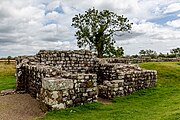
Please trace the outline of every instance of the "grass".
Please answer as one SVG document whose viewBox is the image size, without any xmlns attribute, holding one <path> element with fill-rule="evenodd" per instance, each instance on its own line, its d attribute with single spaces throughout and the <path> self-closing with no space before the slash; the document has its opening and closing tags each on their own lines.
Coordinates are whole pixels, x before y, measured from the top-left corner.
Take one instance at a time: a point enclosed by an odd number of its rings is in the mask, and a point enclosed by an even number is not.
<svg viewBox="0 0 180 120">
<path fill-rule="evenodd" d="M 128 96 L 114 98 L 113 104 L 107 105 L 103 105 L 99 103 L 85 104 L 87 105 L 56 111 L 52 111 L 48 112 L 42 120 L 60 120 L 58 119 L 65 120 L 180 120 L 180 63 L 174 62 L 165 62 L 163 63 L 141 63 L 140 66 L 147 69 L 153 69 L 158 71 L 158 82 L 157 86 L 149 89 L 141 90 L 132 94 Z M 15 67 L 14 63 L 12 64 L 7 64 L 0 61 L 0 90 L 9 89 L 15 89 Z"/>
<path fill-rule="evenodd" d="M 85 106 L 80 106 L 57 111 L 51 111 L 46 114 L 44 118 L 41 119 L 46 120 L 60 120 L 58 119 L 65 120 L 180 120 L 180 63 L 175 62 L 173 63 L 165 62 L 163 63 L 141 63 L 140 66 L 147 69 L 153 69 L 158 71 L 158 82 L 157 86 L 149 89 L 141 90 L 132 94 L 128 96 L 121 97 L 117 97 L 113 100 L 113 104 L 107 105 L 103 105 L 99 103 L 86 104 Z"/>
<path fill-rule="evenodd" d="M 13 62 L 9 64 L 8 64 L 4 62 L 0 62 L 0 91 L 2 90 L 11 89 L 15 89 L 15 81 L 16 83 L 15 78 L 15 66 L 14 62 Z"/>
</svg>

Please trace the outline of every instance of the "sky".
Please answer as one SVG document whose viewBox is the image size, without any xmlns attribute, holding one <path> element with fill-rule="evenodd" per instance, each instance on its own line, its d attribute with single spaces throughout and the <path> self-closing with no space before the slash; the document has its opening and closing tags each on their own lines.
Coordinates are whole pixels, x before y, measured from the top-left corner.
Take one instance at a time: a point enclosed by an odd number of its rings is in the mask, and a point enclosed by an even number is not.
<svg viewBox="0 0 180 120">
<path fill-rule="evenodd" d="M 78 49 L 75 36 L 74 36 L 76 29 L 71 26 L 72 22 L 72 17 L 79 13 L 83 14 L 86 10 L 93 7 L 99 10 L 107 9 L 114 12 L 119 15 L 123 15 L 129 19 L 133 24 L 132 29 L 130 33 L 119 37 L 115 37 L 116 42 L 116 46 L 120 46 L 124 48 L 126 55 L 138 54 L 139 51 L 143 49 L 150 49 L 154 50 L 158 52 L 166 53 L 170 51 L 170 49 L 180 47 L 180 0 L 107 0 L 41 0 L 0 0 L 0 57 L 14 56 L 27 55 L 33 55 L 37 53 L 40 49 L 47 50 L 71 50 Z"/>
</svg>

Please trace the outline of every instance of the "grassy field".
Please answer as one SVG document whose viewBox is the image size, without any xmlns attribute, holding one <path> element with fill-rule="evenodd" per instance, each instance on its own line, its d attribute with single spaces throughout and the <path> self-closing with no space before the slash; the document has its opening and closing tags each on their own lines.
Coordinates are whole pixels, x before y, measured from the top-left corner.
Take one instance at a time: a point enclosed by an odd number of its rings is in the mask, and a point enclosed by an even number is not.
<svg viewBox="0 0 180 120">
<path fill-rule="evenodd" d="M 15 66 L 14 62 L 12 62 L 9 64 L 6 63 L 8 62 L 0 62 L 0 92 L 1 90 L 10 89 L 15 89 Z"/>
<path fill-rule="evenodd" d="M 154 69 L 158 71 L 158 82 L 157 86 L 149 89 L 141 90 L 132 94 L 128 96 L 122 97 L 118 97 L 113 100 L 113 104 L 107 105 L 103 105 L 99 103 L 88 104 L 84 106 L 81 106 L 67 109 L 58 111 L 49 111 L 43 119 L 46 120 L 99 120 L 180 120 L 180 63 L 141 63 L 140 66 L 147 69 Z"/>
<path fill-rule="evenodd" d="M 55 111 L 51 111 L 46 114 L 43 120 L 77 120 L 180 120 L 180 63 L 174 62 L 175 63 L 170 63 L 141 63 L 140 66 L 147 69 L 153 69 L 158 71 L 158 82 L 157 86 L 149 89 L 141 90 L 130 95 L 122 97 L 118 97 L 114 99 L 112 104 L 107 105 L 103 105 L 99 103 L 87 104 L 84 106 L 80 106 L 63 110 Z M 11 89 L 15 88 L 15 64 L 5 64 L 0 61 L 0 90 L 7 89 Z"/>
</svg>

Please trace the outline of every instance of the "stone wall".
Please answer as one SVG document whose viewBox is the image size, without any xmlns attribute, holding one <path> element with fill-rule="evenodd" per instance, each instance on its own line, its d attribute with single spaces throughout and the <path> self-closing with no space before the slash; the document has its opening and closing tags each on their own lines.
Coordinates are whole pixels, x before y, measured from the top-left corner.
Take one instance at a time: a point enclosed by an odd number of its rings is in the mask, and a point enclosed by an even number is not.
<svg viewBox="0 0 180 120">
<path fill-rule="evenodd" d="M 17 91 L 25 91 L 35 98 L 46 104 L 50 108 L 58 109 L 82 104 L 90 102 L 95 102 L 97 98 L 97 75 L 93 73 L 94 71 L 94 66 L 95 62 L 94 55 L 88 51 L 80 50 L 82 51 L 40 51 L 37 55 L 33 56 L 24 56 L 18 57 L 16 61 L 17 65 L 16 69 L 17 81 Z"/>
<path fill-rule="evenodd" d="M 99 62 L 99 67 L 98 78 L 101 84 L 99 86 L 99 96 L 105 98 L 111 99 L 116 96 L 122 96 L 127 95 L 135 91 L 142 89 L 155 86 L 156 82 L 157 74 L 157 72 L 152 70 L 145 70 L 141 69 L 138 65 L 132 64 L 117 63 L 117 60 L 114 64 L 111 60 L 111 63 L 110 63 L 104 59 L 100 59 Z"/>
<path fill-rule="evenodd" d="M 50 77 L 52 78 L 46 78 L 42 80 L 41 99 L 42 102 L 50 106 L 52 106 L 52 108 L 59 108 L 57 109 L 69 107 L 77 105 L 83 105 L 84 103 L 95 102 L 96 102 L 97 96 L 97 90 L 96 75 L 94 74 L 72 74 L 66 78 L 56 78 Z"/>
<path fill-rule="evenodd" d="M 94 65 L 96 61 L 94 60 L 95 56 L 90 52 L 86 50 L 77 51 L 79 50 L 71 51 L 48 51 L 42 50 L 36 55 L 38 59 L 39 57 L 39 61 L 42 65 L 57 66 L 61 66 L 62 70 L 69 71 L 73 73 L 86 73 L 93 72 Z"/>
<path fill-rule="evenodd" d="M 110 63 L 125 63 L 126 64 L 131 63 L 135 63 L 150 62 L 180 62 L 180 57 L 174 58 L 162 58 L 152 59 L 148 57 L 144 58 L 102 58 L 105 60 L 109 62 Z"/>
<path fill-rule="evenodd" d="M 17 91 L 24 91 L 28 93 L 32 96 L 51 109 L 59 109 L 68 107 L 73 106 L 80 105 L 91 102 L 96 102 L 98 96 L 110 99 L 116 96 L 120 96 L 127 95 L 137 90 L 146 88 L 154 86 L 156 83 L 156 71 L 150 71 L 141 69 L 138 65 L 129 64 L 125 64 L 121 61 L 114 61 L 110 59 L 99 59 L 94 56 L 91 52 L 83 50 L 75 51 L 48 51 L 42 50 L 34 56 L 22 56 L 17 58 L 16 61 Z"/>
</svg>

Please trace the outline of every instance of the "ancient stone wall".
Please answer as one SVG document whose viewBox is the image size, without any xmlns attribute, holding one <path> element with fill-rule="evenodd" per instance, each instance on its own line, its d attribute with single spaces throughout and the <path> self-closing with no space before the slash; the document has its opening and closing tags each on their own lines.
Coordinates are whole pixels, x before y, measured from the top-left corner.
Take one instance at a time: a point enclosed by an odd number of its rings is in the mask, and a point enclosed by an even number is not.
<svg viewBox="0 0 180 120">
<path fill-rule="evenodd" d="M 17 91 L 24 91 L 30 94 L 35 98 L 47 106 L 52 109 L 59 109 L 77 105 L 81 105 L 85 103 L 93 102 L 97 101 L 97 96 L 98 96 L 110 99 L 116 96 L 120 96 L 127 95 L 137 90 L 146 88 L 154 86 L 156 83 L 156 71 L 150 71 L 141 69 L 138 65 L 129 64 L 125 64 L 125 62 L 114 59 L 99 59 L 94 56 L 91 52 L 83 50 L 75 51 L 48 51 L 42 50 L 34 56 L 21 56 L 16 59 L 17 68 L 16 66 L 17 86 Z"/>
<path fill-rule="evenodd" d="M 23 90 L 27 92 L 37 99 L 46 104 L 49 108 L 58 109 L 78 105 L 90 102 L 95 102 L 97 98 L 97 76 L 94 72 L 95 60 L 93 54 L 88 51 L 80 50 L 82 51 L 40 51 L 37 55 L 33 56 L 26 56 L 18 57 L 16 61 L 17 65 L 16 69 L 17 81 L 17 91 Z"/>
<path fill-rule="evenodd" d="M 135 63 L 150 62 L 180 62 L 180 57 L 174 58 L 162 58 L 152 59 L 148 57 L 144 58 L 102 58 L 105 60 L 110 63 L 125 63 L 126 64 L 131 63 Z"/>
<path fill-rule="evenodd" d="M 44 78 L 42 81 L 41 98 L 40 98 L 42 102 L 52 107 L 53 108 L 59 108 L 57 109 L 69 107 L 77 105 L 83 105 L 84 103 L 95 102 L 96 102 L 97 98 L 97 91 L 96 74 L 71 74 L 67 77 L 63 78 L 52 78 L 54 77 L 48 78 Z"/>
<path fill-rule="evenodd" d="M 57 66 L 61 66 L 62 70 L 68 71 L 74 73 L 89 73 L 93 72 L 94 66 L 96 61 L 94 60 L 95 56 L 90 52 L 86 50 L 77 51 L 79 50 L 71 51 L 48 51 L 42 50 L 36 55 L 38 59 L 39 58 L 40 61 L 39 61 L 42 65 Z"/>
<path fill-rule="evenodd" d="M 99 59 L 99 67 L 98 78 L 101 84 L 99 86 L 99 96 L 105 98 L 111 99 L 116 96 L 122 96 L 127 95 L 135 91 L 146 88 L 150 87 L 155 86 L 156 82 L 157 72 L 152 70 L 145 70 L 141 69 L 138 65 L 132 64 L 117 63 L 117 60 L 114 64 L 111 60 L 111 63 L 110 63 L 104 59 Z"/>
</svg>

